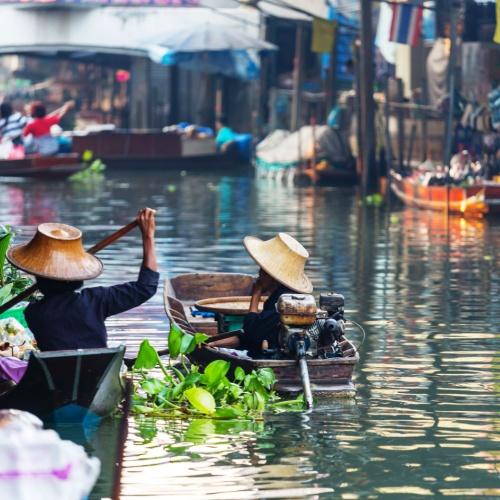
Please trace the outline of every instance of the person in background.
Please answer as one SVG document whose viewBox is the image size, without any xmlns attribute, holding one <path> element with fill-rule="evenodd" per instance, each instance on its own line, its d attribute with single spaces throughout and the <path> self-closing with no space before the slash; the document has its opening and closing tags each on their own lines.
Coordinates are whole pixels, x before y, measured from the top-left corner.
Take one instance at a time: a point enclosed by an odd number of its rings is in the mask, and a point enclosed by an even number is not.
<svg viewBox="0 0 500 500">
<path fill-rule="evenodd" d="M 27 118 L 19 112 L 15 112 L 11 104 L 4 101 L 0 106 L 0 136 L 2 141 L 6 140 L 10 140 L 14 146 L 23 146 L 23 131 L 27 123 Z"/>
<path fill-rule="evenodd" d="M 133 308 L 147 301 L 156 293 L 159 277 L 155 248 L 155 211 L 149 208 L 145 208 L 138 212 L 137 218 L 142 235 L 143 251 L 143 261 L 137 280 L 130 282 L 107 287 L 82 288 L 84 280 L 96 278 L 102 271 L 103 265 L 99 259 L 84 251 L 81 240 L 81 232 L 76 228 L 64 224 L 54 223 L 41 224 L 32 240 L 26 244 L 15 246 L 8 251 L 8 259 L 16 267 L 36 277 L 38 286 L 43 295 L 42 299 L 29 305 L 25 311 L 26 321 L 36 340 L 41 351 L 52 351 L 69 349 L 100 348 L 107 346 L 106 318 Z"/>
<path fill-rule="evenodd" d="M 29 152 L 37 153 L 43 156 L 55 155 L 58 151 L 59 147 L 57 138 L 51 135 L 51 127 L 59 123 L 60 119 L 74 106 L 74 101 L 68 101 L 63 106 L 48 114 L 47 113 L 44 104 L 39 101 L 35 101 L 31 107 L 31 115 L 33 119 L 25 128 L 23 132 L 24 137 L 32 136 L 33 140 L 33 144 L 28 148 Z"/>
<path fill-rule="evenodd" d="M 228 123 L 224 115 L 220 115 L 216 121 L 216 130 L 217 134 L 215 139 L 217 150 L 223 153 L 230 153 L 235 150 L 236 146 L 235 140 L 236 138 L 236 134 L 228 125 Z"/>
<path fill-rule="evenodd" d="M 280 233 L 270 240 L 264 241 L 252 236 L 245 237 L 244 246 L 252 258 L 260 266 L 259 275 L 253 286 L 251 301 L 248 314 L 244 317 L 243 334 L 240 341 L 240 347 L 247 350 L 249 355 L 254 358 L 259 357 L 264 349 L 278 349 L 278 337 L 280 325 L 280 317 L 276 309 L 276 305 L 281 295 L 289 293 L 312 293 L 313 285 L 305 273 L 304 268 L 309 255 L 306 249 L 295 239 L 286 233 Z M 268 297 L 263 306 L 263 310 L 259 313 L 259 305 L 262 297 L 267 295 Z"/>
</svg>

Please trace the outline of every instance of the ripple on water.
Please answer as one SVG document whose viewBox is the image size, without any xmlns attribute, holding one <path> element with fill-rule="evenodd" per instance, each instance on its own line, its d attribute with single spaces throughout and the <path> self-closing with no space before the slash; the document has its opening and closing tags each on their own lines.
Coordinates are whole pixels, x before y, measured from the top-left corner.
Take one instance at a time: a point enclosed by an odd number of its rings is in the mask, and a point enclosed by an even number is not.
<svg viewBox="0 0 500 500">
<path fill-rule="evenodd" d="M 27 238 L 39 221 L 63 220 L 83 228 L 87 245 L 128 222 L 140 205 L 153 204 L 159 209 L 157 250 L 163 276 L 196 270 L 256 273 L 240 242 L 247 233 L 269 238 L 282 229 L 301 239 L 312 255 L 307 269 L 318 291 L 335 289 L 345 294 L 349 316 L 364 325 L 367 335 L 356 372 L 357 400 L 350 402 L 323 401 L 312 413 L 271 415 L 260 423 L 131 419 L 124 460 L 122 498 L 187 498 L 232 499 L 275 498 L 416 498 L 424 496 L 491 497 L 499 496 L 498 349 L 500 306 L 500 223 L 493 221 L 469 221 L 421 211 L 387 211 L 361 207 L 353 189 L 296 188 L 243 176 L 230 177 L 213 174 L 166 175 L 162 173 L 108 174 L 105 184 L 85 186 L 27 182 L 0 184 L 0 222 L 9 222 L 20 228 L 21 238 Z M 113 341 L 126 341 L 132 351 L 145 335 L 164 347 L 167 329 L 160 292 L 151 302 L 133 312 L 111 318 L 108 325 Z M 138 233 L 132 233 L 101 253 L 106 272 L 94 283 L 105 285 L 135 277 L 141 255 Z"/>
</svg>

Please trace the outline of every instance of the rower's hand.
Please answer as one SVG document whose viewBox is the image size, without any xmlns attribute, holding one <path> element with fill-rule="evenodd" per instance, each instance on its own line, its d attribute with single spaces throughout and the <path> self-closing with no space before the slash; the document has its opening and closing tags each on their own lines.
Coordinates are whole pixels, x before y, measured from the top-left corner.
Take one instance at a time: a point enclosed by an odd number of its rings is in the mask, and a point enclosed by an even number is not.
<svg viewBox="0 0 500 500">
<path fill-rule="evenodd" d="M 156 227 L 155 218 L 156 211 L 148 207 L 142 209 L 138 212 L 137 219 L 143 238 L 153 239 L 154 237 Z"/>
</svg>

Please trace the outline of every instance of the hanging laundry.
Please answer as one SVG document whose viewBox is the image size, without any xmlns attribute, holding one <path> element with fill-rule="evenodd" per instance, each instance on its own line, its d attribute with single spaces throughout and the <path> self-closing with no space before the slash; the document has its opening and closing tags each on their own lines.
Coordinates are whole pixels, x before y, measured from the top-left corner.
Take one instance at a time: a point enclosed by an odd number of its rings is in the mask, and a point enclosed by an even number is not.
<svg viewBox="0 0 500 500">
<path fill-rule="evenodd" d="M 313 30 L 313 33 L 311 45 L 311 51 L 319 53 L 330 53 L 332 52 L 335 40 L 336 22 L 334 21 L 318 18 L 313 18 L 312 26 Z"/>
<path fill-rule="evenodd" d="M 493 40 L 495 43 L 500 44 L 500 0 L 496 0 L 496 28 Z"/>
<path fill-rule="evenodd" d="M 421 35 L 423 9 L 421 5 L 417 6 L 410 4 L 392 4 L 392 18 L 389 41 L 413 46 L 417 45 Z"/>
</svg>

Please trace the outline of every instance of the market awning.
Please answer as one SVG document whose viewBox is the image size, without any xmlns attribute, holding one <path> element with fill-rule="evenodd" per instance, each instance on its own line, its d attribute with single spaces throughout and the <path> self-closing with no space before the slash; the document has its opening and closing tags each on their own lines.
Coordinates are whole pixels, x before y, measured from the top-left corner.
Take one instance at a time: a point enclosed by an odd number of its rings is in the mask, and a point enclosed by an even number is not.
<svg viewBox="0 0 500 500">
<path fill-rule="evenodd" d="M 300 21 L 311 21 L 313 17 L 328 19 L 328 7 L 324 0 L 271 0 L 269 1 L 259 1 L 258 6 L 261 11 L 271 16 L 286 19 Z"/>
</svg>

